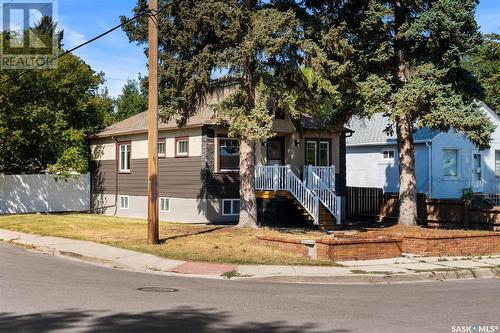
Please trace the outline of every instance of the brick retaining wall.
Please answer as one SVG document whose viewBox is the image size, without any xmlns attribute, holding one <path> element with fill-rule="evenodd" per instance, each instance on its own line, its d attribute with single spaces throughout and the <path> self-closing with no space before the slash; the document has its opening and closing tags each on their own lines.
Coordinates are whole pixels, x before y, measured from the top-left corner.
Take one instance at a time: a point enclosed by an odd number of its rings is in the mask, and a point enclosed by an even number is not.
<svg viewBox="0 0 500 333">
<path fill-rule="evenodd" d="M 424 256 L 471 256 L 500 254 L 500 232 L 486 232 L 484 233 L 458 234 L 426 235 L 411 235 L 379 236 L 359 235 L 362 237 L 352 236 L 326 237 L 314 241 L 310 241 L 305 244 L 303 240 L 284 237 L 257 236 L 257 242 L 262 245 L 269 246 L 296 253 L 306 257 L 315 252 L 316 257 L 335 260 L 365 260 L 400 257 L 402 253 L 409 253 Z M 314 252 L 309 251 L 312 247 L 316 248 Z"/>
<path fill-rule="evenodd" d="M 464 256 L 479 255 L 500 254 L 500 233 L 485 233 L 483 234 L 475 234 L 447 236 L 405 236 L 403 243 L 403 252 L 424 256 Z"/>
<path fill-rule="evenodd" d="M 317 249 L 317 254 L 319 258 L 328 258 L 334 260 L 364 260 L 388 258 L 392 258 L 401 256 L 402 250 L 402 239 L 386 237 L 382 237 L 380 238 L 348 238 L 342 239 L 326 238 L 316 241 Z"/>
</svg>

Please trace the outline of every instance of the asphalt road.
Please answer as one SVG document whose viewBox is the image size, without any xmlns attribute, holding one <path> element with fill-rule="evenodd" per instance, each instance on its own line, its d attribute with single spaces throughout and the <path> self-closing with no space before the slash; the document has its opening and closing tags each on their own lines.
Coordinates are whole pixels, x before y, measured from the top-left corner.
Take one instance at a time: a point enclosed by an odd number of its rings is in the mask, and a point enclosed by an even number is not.
<svg viewBox="0 0 500 333">
<path fill-rule="evenodd" d="M 500 281 L 496 280 L 434 282 L 390 285 L 326 285 L 286 284 L 181 278 L 121 271 L 41 254 L 0 243 L 0 332 L 51 332 L 55 331 L 112 332 L 227 332 L 250 333 L 369 332 L 452 332 L 452 326 L 475 324 L 493 326 L 500 325 Z M 144 287 L 174 288 L 178 291 L 165 293 L 139 291 Z"/>
</svg>

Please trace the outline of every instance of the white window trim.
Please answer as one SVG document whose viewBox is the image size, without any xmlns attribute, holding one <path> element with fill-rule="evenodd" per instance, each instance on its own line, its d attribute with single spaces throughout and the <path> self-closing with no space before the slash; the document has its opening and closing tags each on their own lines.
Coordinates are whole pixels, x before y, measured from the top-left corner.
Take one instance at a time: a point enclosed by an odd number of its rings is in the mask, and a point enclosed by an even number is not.
<svg viewBox="0 0 500 333">
<path fill-rule="evenodd" d="M 128 150 L 125 151 L 126 156 L 125 163 L 126 161 L 126 165 L 130 159 L 131 162 L 131 147 L 131 143 L 124 143 L 118 145 L 118 156 L 119 172 L 125 173 L 129 173 L 131 170 L 131 166 L 129 165 L 126 166 L 129 168 L 123 169 L 122 168 L 122 156 L 121 151 L 122 147 L 129 147 Z M 129 157 L 130 157 L 130 158 L 126 158 Z"/>
<path fill-rule="evenodd" d="M 217 159 L 219 170 L 217 171 L 222 172 L 232 172 L 236 173 L 239 172 L 239 169 L 228 169 L 220 168 L 220 149 L 221 141 L 228 140 L 236 140 L 239 144 L 239 140 L 238 139 L 230 138 L 218 138 L 216 147 L 217 151 Z"/>
<path fill-rule="evenodd" d="M 233 202 L 236 201 L 240 201 L 240 199 L 223 199 L 222 201 L 222 205 L 221 209 L 223 217 L 224 216 L 239 216 L 240 213 L 238 211 L 237 213 L 233 212 Z M 224 210 L 224 203 L 226 202 L 230 202 L 231 213 L 225 213 Z M 240 208 L 241 210 L 241 207 Z"/>
<path fill-rule="evenodd" d="M 189 138 L 182 138 L 184 139 L 180 139 L 176 140 L 176 156 L 179 157 L 184 157 L 189 155 Z M 186 142 L 187 144 L 187 151 L 181 153 L 179 150 L 179 144 L 182 142 Z"/>
<path fill-rule="evenodd" d="M 119 202 L 119 206 L 121 210 L 128 210 L 130 207 L 130 196 L 126 195 L 120 195 L 118 196 Z M 122 198 L 127 198 L 127 207 L 123 207 L 122 205 L 123 201 L 122 203 Z"/>
<path fill-rule="evenodd" d="M 441 150 L 441 174 L 444 180 L 456 180 L 460 178 L 461 176 L 461 149 L 458 147 L 443 147 Z M 456 155 L 457 161 L 456 160 L 457 167 L 457 174 L 456 176 L 450 175 L 445 175 L 443 171 L 443 163 L 444 151 L 447 150 L 455 150 L 457 153 L 457 157 Z"/>
<path fill-rule="evenodd" d="M 500 154 L 500 149 L 494 149 L 494 155 L 493 157 L 494 161 L 494 165 L 493 172 L 495 176 L 495 177 L 498 181 L 500 179 L 500 175 L 497 175 L 496 170 L 496 164 L 497 160 L 496 157 L 496 153 L 499 152 Z"/>
<path fill-rule="evenodd" d="M 310 140 L 306 140 L 306 155 L 305 157 L 306 163 L 309 163 L 308 158 L 308 147 L 309 143 L 313 143 L 314 145 L 314 149 L 315 161 L 313 165 L 314 166 L 318 165 L 318 142 L 316 141 Z"/>
<path fill-rule="evenodd" d="M 320 155 L 321 150 L 321 146 L 322 144 L 326 144 L 327 146 L 327 164 L 324 166 L 330 166 L 330 151 L 331 147 L 330 146 L 330 142 L 328 141 L 320 141 L 319 144 L 319 152 L 317 158 L 318 165 L 322 164 L 321 163 L 320 158 L 321 160 L 321 153 Z"/>
<path fill-rule="evenodd" d="M 166 140 L 164 139 L 158 141 L 158 145 L 163 144 L 164 148 L 164 150 L 163 154 L 160 154 L 158 149 L 158 157 L 164 158 L 165 156 L 166 158 L 166 148 L 167 150 Z"/>
<path fill-rule="evenodd" d="M 159 207 L 159 212 L 162 213 L 169 213 L 171 212 L 171 208 L 172 200 L 170 197 L 160 197 L 158 201 Z M 169 203 L 168 206 L 169 209 L 167 210 L 162 210 L 161 207 L 162 207 L 161 202 L 163 200 L 168 200 Z"/>
<path fill-rule="evenodd" d="M 383 164 L 394 164 L 396 159 L 396 152 L 394 148 L 382 148 L 380 152 L 380 163 Z M 393 156 L 392 158 L 385 158 L 384 156 L 384 152 L 391 152 L 392 150 Z"/>
</svg>

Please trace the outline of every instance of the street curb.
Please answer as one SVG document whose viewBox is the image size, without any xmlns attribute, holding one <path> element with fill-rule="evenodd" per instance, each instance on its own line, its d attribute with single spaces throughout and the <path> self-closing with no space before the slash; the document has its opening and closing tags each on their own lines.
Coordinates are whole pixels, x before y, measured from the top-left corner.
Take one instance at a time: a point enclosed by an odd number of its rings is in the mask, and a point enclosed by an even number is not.
<svg viewBox="0 0 500 333">
<path fill-rule="evenodd" d="M 294 283 L 317 284 L 382 284 L 401 283 L 464 280 L 489 279 L 496 279 L 500 278 L 500 269 L 495 267 L 489 268 L 463 269 L 455 269 L 451 267 L 449 270 L 406 273 L 382 274 L 371 273 L 361 274 L 337 275 L 305 275 L 301 276 L 295 275 L 278 274 L 263 276 L 236 276 L 228 279 L 218 275 L 186 274 L 169 271 L 152 269 L 145 269 L 124 264 L 115 260 L 89 256 L 69 251 L 65 251 L 46 245 L 37 245 L 30 242 L 17 239 L 5 239 L 0 237 L 0 239 L 13 245 L 33 249 L 38 252 L 50 255 L 69 258 L 80 262 L 84 262 L 114 269 L 118 269 L 136 272 L 179 277 L 212 279 L 238 281 L 247 281 L 267 283 Z M 157 257 L 159 261 L 164 258 Z M 235 270 L 237 274 L 238 267 Z"/>
<path fill-rule="evenodd" d="M 464 269 L 444 271 L 436 271 L 405 274 L 393 274 L 389 275 L 385 274 L 357 274 L 341 276 L 295 276 L 279 275 L 263 277 L 250 278 L 250 280 L 266 282 L 295 283 L 328 284 L 384 284 L 399 283 L 422 282 L 442 281 L 465 280 L 496 279 L 500 279 L 500 270 L 495 268 L 480 268 L 478 269 Z"/>
</svg>

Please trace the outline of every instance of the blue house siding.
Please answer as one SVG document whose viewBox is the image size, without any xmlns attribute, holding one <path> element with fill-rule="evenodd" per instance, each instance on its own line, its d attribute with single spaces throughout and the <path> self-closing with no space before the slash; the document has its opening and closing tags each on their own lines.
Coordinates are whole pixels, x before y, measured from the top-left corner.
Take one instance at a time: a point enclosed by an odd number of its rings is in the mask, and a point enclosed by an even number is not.
<svg viewBox="0 0 500 333">
<path fill-rule="evenodd" d="M 383 188 L 385 192 L 399 192 L 399 173 L 398 166 L 397 149 L 396 145 L 366 145 L 364 146 L 351 146 L 347 147 L 347 185 L 358 187 L 374 187 Z M 415 147 L 417 184 L 417 190 L 421 193 L 428 193 L 429 160 L 428 149 L 425 144 L 416 144 Z M 382 160 L 382 150 L 393 149 L 395 152 L 395 158 L 393 163 Z"/>
<path fill-rule="evenodd" d="M 500 194 L 500 118 L 484 104 L 480 103 L 481 110 L 486 114 L 497 128 L 493 134 L 489 149 L 481 151 L 467 139 L 465 135 L 453 130 L 446 132 L 438 132 L 425 128 L 417 129 L 414 134 L 417 187 L 418 192 L 424 193 L 433 198 L 457 198 L 461 196 L 462 189 L 472 186 L 474 191 L 489 194 Z M 382 188 L 387 192 L 396 192 L 399 188 L 399 175 L 396 155 L 394 162 L 388 164 L 381 163 L 381 153 L 383 149 L 396 149 L 396 139 L 394 133 L 385 131 L 390 126 L 388 118 L 378 114 L 369 119 L 354 118 L 347 126 L 356 132 L 347 140 L 347 186 L 376 187 Z M 457 169 L 457 174 L 453 176 L 445 175 L 443 167 L 444 152 L 447 148 L 458 150 Z M 495 171 L 495 164 L 498 164 L 498 172 Z M 495 151 L 499 152 L 497 160 Z M 429 173 L 431 178 L 429 187 Z"/>
</svg>

